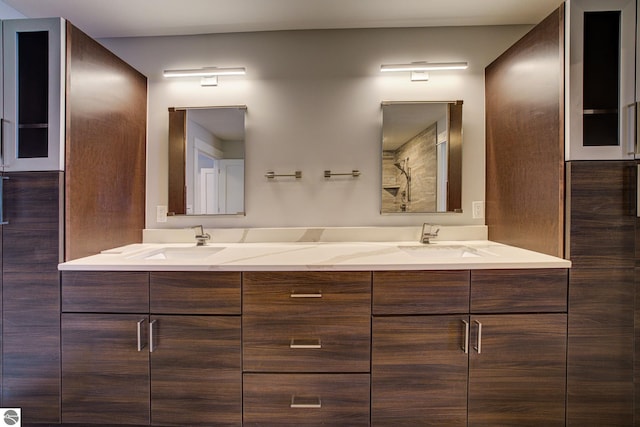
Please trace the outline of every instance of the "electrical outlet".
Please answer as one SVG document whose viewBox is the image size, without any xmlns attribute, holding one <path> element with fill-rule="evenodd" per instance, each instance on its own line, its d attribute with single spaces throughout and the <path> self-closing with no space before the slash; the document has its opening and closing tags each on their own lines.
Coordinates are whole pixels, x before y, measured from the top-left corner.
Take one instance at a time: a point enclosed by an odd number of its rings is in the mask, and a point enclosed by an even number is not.
<svg viewBox="0 0 640 427">
<path fill-rule="evenodd" d="M 472 215 L 473 219 L 483 219 L 484 217 L 484 202 L 482 201 L 473 201 L 472 204 Z"/>
<path fill-rule="evenodd" d="M 168 210 L 167 206 L 162 205 L 158 205 L 157 208 L 157 222 L 160 223 L 167 222 L 167 216 Z"/>
</svg>

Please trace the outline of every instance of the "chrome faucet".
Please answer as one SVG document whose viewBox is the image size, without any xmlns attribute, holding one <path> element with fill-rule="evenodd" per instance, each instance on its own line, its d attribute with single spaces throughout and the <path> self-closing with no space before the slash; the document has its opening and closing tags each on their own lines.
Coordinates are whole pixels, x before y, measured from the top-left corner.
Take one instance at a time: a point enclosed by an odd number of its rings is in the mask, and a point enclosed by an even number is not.
<svg viewBox="0 0 640 427">
<path fill-rule="evenodd" d="M 426 223 L 424 223 L 422 229 L 420 242 L 424 244 L 429 244 L 431 238 L 436 237 L 438 236 L 439 228 L 439 226 L 434 225 Z"/>
<path fill-rule="evenodd" d="M 207 233 L 205 233 L 202 225 L 198 225 L 198 226 L 191 227 L 191 228 L 196 230 L 196 236 L 195 234 L 196 242 L 196 246 L 204 246 L 207 244 L 207 240 L 211 240 L 211 235 Z"/>
</svg>

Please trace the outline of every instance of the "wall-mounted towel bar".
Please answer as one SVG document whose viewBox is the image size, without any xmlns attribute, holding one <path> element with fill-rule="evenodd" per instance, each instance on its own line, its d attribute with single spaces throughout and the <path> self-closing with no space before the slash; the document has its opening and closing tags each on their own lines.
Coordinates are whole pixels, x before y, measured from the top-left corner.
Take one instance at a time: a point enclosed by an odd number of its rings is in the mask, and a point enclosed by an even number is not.
<svg viewBox="0 0 640 427">
<path fill-rule="evenodd" d="M 357 177 L 362 173 L 358 170 L 352 170 L 351 172 L 345 173 L 333 173 L 329 170 L 325 170 L 324 172 L 324 176 L 325 178 L 329 178 L 333 176 L 350 176 Z"/>
<path fill-rule="evenodd" d="M 271 179 L 278 177 L 294 177 L 298 179 L 302 178 L 302 172 L 300 171 L 295 171 L 294 174 L 276 174 L 276 173 L 272 171 L 268 171 L 265 175 L 266 178 Z"/>
</svg>

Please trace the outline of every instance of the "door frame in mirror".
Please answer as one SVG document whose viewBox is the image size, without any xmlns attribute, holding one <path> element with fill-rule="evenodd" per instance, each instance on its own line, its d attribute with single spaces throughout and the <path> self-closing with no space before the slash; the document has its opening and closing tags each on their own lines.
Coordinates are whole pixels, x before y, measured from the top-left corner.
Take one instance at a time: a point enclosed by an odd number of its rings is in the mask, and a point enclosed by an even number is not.
<svg viewBox="0 0 640 427">
<path fill-rule="evenodd" d="M 188 115 L 188 110 L 241 110 L 243 114 L 243 143 L 244 137 L 245 120 L 247 105 L 229 105 L 224 106 L 182 107 L 172 107 L 168 108 L 169 116 L 168 145 L 168 215 L 221 215 L 244 216 L 245 212 L 244 187 L 245 177 L 243 165 L 242 178 L 243 182 L 242 211 L 227 213 L 214 214 L 190 213 L 188 209 L 188 184 L 189 178 L 187 177 L 189 160 L 187 150 L 188 143 L 187 139 Z M 243 162 L 246 157 L 243 152 Z"/>
</svg>

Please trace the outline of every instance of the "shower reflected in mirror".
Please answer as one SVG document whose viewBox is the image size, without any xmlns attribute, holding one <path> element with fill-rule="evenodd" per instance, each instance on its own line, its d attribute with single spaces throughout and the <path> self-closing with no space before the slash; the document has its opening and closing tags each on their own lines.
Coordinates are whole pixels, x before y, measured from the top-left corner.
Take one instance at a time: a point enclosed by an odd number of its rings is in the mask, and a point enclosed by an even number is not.
<svg viewBox="0 0 640 427">
<path fill-rule="evenodd" d="M 383 103 L 381 212 L 391 213 L 461 212 L 462 101 L 451 102 L 387 102 Z"/>
</svg>

